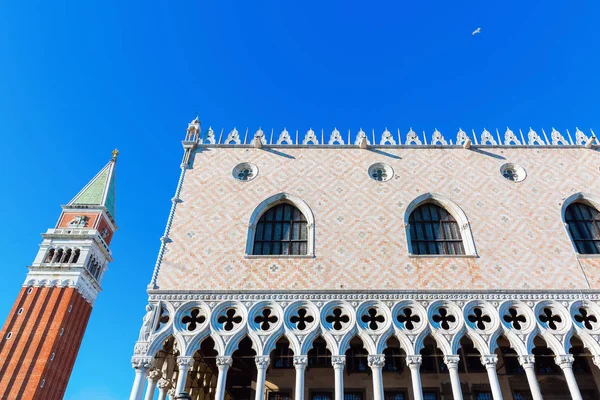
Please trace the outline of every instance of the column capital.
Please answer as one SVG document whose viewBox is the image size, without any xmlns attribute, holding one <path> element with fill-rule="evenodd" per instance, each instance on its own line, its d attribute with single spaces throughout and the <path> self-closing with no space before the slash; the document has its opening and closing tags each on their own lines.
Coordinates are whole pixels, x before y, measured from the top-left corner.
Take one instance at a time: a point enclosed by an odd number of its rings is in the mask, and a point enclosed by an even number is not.
<svg viewBox="0 0 600 400">
<path fill-rule="evenodd" d="M 293 357 L 293 362 L 294 366 L 296 369 L 300 368 L 304 368 L 306 367 L 308 362 L 308 358 L 307 355 L 299 355 Z"/>
<path fill-rule="evenodd" d="M 482 355 L 480 358 L 482 365 L 486 367 L 487 368 L 495 368 L 498 361 L 498 356 L 494 354 L 490 355 Z"/>
<path fill-rule="evenodd" d="M 385 364 L 385 355 L 383 354 L 377 354 L 373 355 L 368 355 L 367 359 L 368 363 L 368 366 L 372 368 L 383 368 Z"/>
<path fill-rule="evenodd" d="M 535 362 L 535 356 L 532 354 L 528 354 L 524 355 L 520 355 L 518 356 L 518 360 L 521 366 L 526 367 L 531 366 L 529 365 L 533 366 Z"/>
<path fill-rule="evenodd" d="M 255 361 L 257 368 L 261 369 L 266 369 L 269 365 L 270 361 L 270 357 L 268 356 L 255 356 Z"/>
<path fill-rule="evenodd" d="M 133 357 L 131 361 L 132 365 L 133 368 L 137 370 L 147 370 L 154 367 L 155 359 L 152 357 Z"/>
<path fill-rule="evenodd" d="M 217 356 L 216 359 L 216 363 L 219 370 L 228 369 L 232 364 L 233 360 L 231 356 Z"/>
<path fill-rule="evenodd" d="M 460 356 L 458 355 L 445 355 L 443 361 L 444 359 L 444 363 L 448 366 L 449 370 L 451 368 L 458 368 L 458 364 L 460 360 Z"/>
<path fill-rule="evenodd" d="M 418 354 L 419 355 L 407 355 L 406 358 L 406 364 L 411 368 L 415 367 L 419 368 L 422 363 L 422 355 Z"/>
<path fill-rule="evenodd" d="M 562 369 L 567 368 L 571 368 L 572 364 L 574 360 L 574 356 L 572 354 L 568 354 L 566 355 L 559 355 L 555 356 L 555 363 Z"/>
<path fill-rule="evenodd" d="M 157 385 L 161 390 L 166 390 L 170 389 L 172 385 L 170 381 L 163 378 L 160 378 Z"/>
<path fill-rule="evenodd" d="M 181 368 L 188 368 L 188 369 L 192 367 L 194 362 L 194 358 L 192 357 L 184 356 L 181 356 L 177 357 L 176 361 L 180 369 Z"/>
<path fill-rule="evenodd" d="M 154 369 L 148 373 L 148 378 L 154 382 L 158 382 L 162 377 L 162 372 L 158 370 Z"/>
<path fill-rule="evenodd" d="M 337 356 L 332 356 L 332 364 L 334 368 L 342 368 L 344 367 L 346 358 L 345 355 L 335 355 Z"/>
</svg>

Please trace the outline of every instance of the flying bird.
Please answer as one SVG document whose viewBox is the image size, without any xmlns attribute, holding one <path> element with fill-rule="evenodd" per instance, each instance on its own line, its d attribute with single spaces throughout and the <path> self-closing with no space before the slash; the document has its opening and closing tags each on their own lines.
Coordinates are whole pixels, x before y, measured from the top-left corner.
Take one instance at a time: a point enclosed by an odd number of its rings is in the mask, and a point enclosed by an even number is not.
<svg viewBox="0 0 600 400">
<path fill-rule="evenodd" d="M 476 30 L 472 32 L 472 36 L 476 36 L 474 35 L 481 33 L 481 28 L 477 28 Z"/>
</svg>

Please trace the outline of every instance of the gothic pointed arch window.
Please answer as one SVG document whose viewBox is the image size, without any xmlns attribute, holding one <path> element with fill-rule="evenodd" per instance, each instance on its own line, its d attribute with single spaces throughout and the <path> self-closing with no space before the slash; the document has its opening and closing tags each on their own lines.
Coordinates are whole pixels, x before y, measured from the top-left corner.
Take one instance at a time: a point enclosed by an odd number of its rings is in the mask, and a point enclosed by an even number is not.
<svg viewBox="0 0 600 400">
<path fill-rule="evenodd" d="M 590 205 L 580 201 L 576 201 L 568 205 L 565 210 L 564 217 L 572 240 L 578 253 L 583 254 L 600 254 L 600 211 Z"/>
<path fill-rule="evenodd" d="M 256 226 L 253 250 L 253 255 L 307 255 L 307 229 L 307 220 L 300 210 L 292 204 L 287 202 L 283 202 L 272 207 L 265 212 L 260 218 Z"/>
<path fill-rule="evenodd" d="M 281 193 L 270 197 L 259 204 L 252 214 L 250 220 L 246 250 L 246 254 L 251 257 L 277 256 L 281 257 L 292 256 L 314 256 L 314 218 L 311 210 L 305 202 L 295 196 L 285 193 Z"/>
<path fill-rule="evenodd" d="M 425 193 L 414 199 L 407 207 L 404 219 L 409 253 L 416 256 L 458 256 L 477 257 L 476 249 L 470 224 L 465 213 L 458 205 L 448 198 L 442 195 L 434 193 Z"/>
<path fill-rule="evenodd" d="M 411 213 L 409 218 L 410 228 L 410 236 L 413 254 L 422 255 L 464 255 L 465 251 L 461 234 L 458 223 L 450 213 L 436 203 L 428 202 L 419 206 Z"/>
</svg>

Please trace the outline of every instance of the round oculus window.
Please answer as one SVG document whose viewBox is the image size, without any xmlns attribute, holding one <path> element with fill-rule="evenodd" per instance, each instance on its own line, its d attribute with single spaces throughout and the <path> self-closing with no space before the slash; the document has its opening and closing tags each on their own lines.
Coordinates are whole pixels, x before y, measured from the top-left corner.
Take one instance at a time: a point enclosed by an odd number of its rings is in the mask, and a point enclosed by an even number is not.
<svg viewBox="0 0 600 400">
<path fill-rule="evenodd" d="M 520 166 L 511 163 L 507 163 L 500 167 L 500 171 L 503 177 L 508 180 L 514 182 L 521 182 L 526 178 L 527 174 L 524 168 Z"/>
<path fill-rule="evenodd" d="M 255 164 L 245 162 L 237 165 L 232 172 L 233 177 L 238 180 L 243 181 L 249 181 L 255 178 L 258 174 L 258 169 Z"/>
<path fill-rule="evenodd" d="M 392 167 L 386 164 L 382 163 L 375 163 L 369 167 L 368 172 L 369 176 L 373 179 L 380 182 L 384 182 L 389 180 L 393 177 L 394 173 Z"/>
</svg>

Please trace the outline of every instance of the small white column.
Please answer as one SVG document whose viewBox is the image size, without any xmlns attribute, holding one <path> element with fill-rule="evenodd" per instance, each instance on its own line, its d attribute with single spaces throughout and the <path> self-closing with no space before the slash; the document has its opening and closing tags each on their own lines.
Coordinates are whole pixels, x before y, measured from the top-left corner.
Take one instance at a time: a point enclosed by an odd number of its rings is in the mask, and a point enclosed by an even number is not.
<svg viewBox="0 0 600 400">
<path fill-rule="evenodd" d="M 335 393 L 334 400 L 344 400 L 344 391 L 343 378 L 343 374 L 345 363 L 345 355 L 338 355 L 336 356 L 332 356 L 332 364 L 334 369 L 335 381 Z"/>
<path fill-rule="evenodd" d="M 373 387 L 373 396 L 374 400 L 384 400 L 384 390 L 382 376 L 382 370 L 385 364 L 385 355 L 381 354 L 377 354 L 375 355 L 368 355 L 368 366 L 372 369 Z"/>
<path fill-rule="evenodd" d="M 168 392 L 171 387 L 171 382 L 163 378 L 161 378 L 158 382 L 157 387 L 158 385 L 159 391 L 158 400 L 166 400 Z"/>
<path fill-rule="evenodd" d="M 520 364 L 525 371 L 533 400 L 543 400 L 537 378 L 535 372 L 535 368 L 534 364 L 535 360 L 535 356 L 530 354 L 528 355 L 520 355 L 518 358 Z"/>
<path fill-rule="evenodd" d="M 407 355 L 406 362 L 411 372 L 411 376 L 413 391 L 413 396 L 414 400 L 423 400 L 422 388 L 420 374 L 420 367 L 422 363 L 422 355 Z"/>
<path fill-rule="evenodd" d="M 135 377 L 134 382 L 130 396 L 130 400 L 142 400 L 143 392 L 145 384 L 145 379 L 147 375 L 149 369 L 152 367 L 153 359 L 144 357 L 145 358 L 132 358 L 132 365 L 135 370 Z"/>
<path fill-rule="evenodd" d="M 187 379 L 190 368 L 192 367 L 194 362 L 194 357 L 189 357 L 182 356 L 178 357 L 177 356 L 178 372 L 177 381 L 175 389 L 175 394 L 177 395 L 184 391 L 185 389 Z"/>
<path fill-rule="evenodd" d="M 498 359 L 497 355 L 481 355 L 481 361 L 487 372 L 493 397 L 494 400 L 501 400 L 503 399 L 501 390 L 497 374 L 496 367 Z"/>
<path fill-rule="evenodd" d="M 572 368 L 572 364 L 574 360 L 574 357 L 571 353 L 566 355 L 557 355 L 555 358 L 555 363 L 562 369 L 566 379 L 572 399 L 575 400 L 582 400 L 582 399 Z"/>
<path fill-rule="evenodd" d="M 266 372 L 270 362 L 269 356 L 255 356 L 255 361 L 257 369 L 257 376 L 256 385 L 255 400 L 264 400 L 265 388 L 266 376 Z"/>
<path fill-rule="evenodd" d="M 162 376 L 161 372 L 157 370 L 153 370 L 149 372 L 147 380 L 147 384 L 146 393 L 144 399 L 145 400 L 153 400 L 156 387 L 159 380 Z"/>
<path fill-rule="evenodd" d="M 454 400 L 462 400 L 462 391 L 458 371 L 458 364 L 460 361 L 460 357 L 457 355 L 444 355 L 444 361 L 447 366 L 448 367 Z"/>
<path fill-rule="evenodd" d="M 217 385 L 214 400 L 223 400 L 225 392 L 226 384 L 227 373 L 233 361 L 231 356 L 217 356 L 216 362 L 218 369 L 218 374 Z"/>
<path fill-rule="evenodd" d="M 304 387 L 305 371 L 307 364 L 307 355 L 300 355 L 298 356 L 294 356 L 293 363 L 296 371 L 295 386 L 295 400 L 304 400 Z"/>
</svg>

